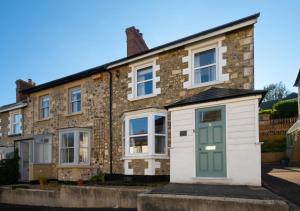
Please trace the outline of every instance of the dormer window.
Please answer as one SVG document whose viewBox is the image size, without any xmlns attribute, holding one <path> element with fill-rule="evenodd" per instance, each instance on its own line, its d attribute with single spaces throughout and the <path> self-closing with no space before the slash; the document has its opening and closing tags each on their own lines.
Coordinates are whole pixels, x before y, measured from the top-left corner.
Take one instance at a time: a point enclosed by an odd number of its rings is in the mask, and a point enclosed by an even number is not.
<svg viewBox="0 0 300 211">
<path fill-rule="evenodd" d="M 216 50 L 215 48 L 200 52 L 194 54 L 194 82 L 196 85 L 199 84 L 211 82 L 216 80 L 216 65 L 217 67 L 216 58 Z"/>
<path fill-rule="evenodd" d="M 137 74 L 136 89 L 136 96 L 139 97 L 153 94 L 153 70 L 152 66 L 137 70 Z"/>
</svg>

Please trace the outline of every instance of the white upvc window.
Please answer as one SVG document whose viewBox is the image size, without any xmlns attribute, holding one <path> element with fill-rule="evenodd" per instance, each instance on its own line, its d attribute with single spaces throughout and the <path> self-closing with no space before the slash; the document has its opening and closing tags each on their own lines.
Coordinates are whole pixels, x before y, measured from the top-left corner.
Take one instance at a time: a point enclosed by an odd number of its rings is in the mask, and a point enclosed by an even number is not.
<svg viewBox="0 0 300 211">
<path fill-rule="evenodd" d="M 10 135 L 14 135 L 21 134 L 22 132 L 22 127 L 21 129 L 22 125 L 21 127 L 22 116 L 19 112 L 15 112 L 15 113 L 10 114 Z"/>
<path fill-rule="evenodd" d="M 49 118 L 49 106 L 50 102 L 49 99 L 49 95 L 44 95 L 46 96 L 41 96 L 39 99 L 40 103 L 39 101 L 40 109 L 40 118 L 41 120 Z"/>
<path fill-rule="evenodd" d="M 136 97 L 141 97 L 148 96 L 153 94 L 153 67 L 151 66 L 147 66 L 149 67 L 146 67 L 136 70 L 136 79 L 135 88 L 136 94 L 135 92 Z"/>
<path fill-rule="evenodd" d="M 43 136 L 38 136 L 33 140 L 32 147 L 33 152 L 32 157 L 32 162 L 35 163 L 51 163 L 51 161 L 52 155 L 51 157 L 52 151 L 52 139 L 50 135 L 41 135 Z"/>
<path fill-rule="evenodd" d="M 163 155 L 167 155 L 167 128 L 166 130 L 167 118 L 166 113 L 162 112 L 151 112 L 147 113 L 142 114 L 125 116 L 125 118 L 123 122 L 124 134 L 125 156 L 134 156 Z"/>
<path fill-rule="evenodd" d="M 81 112 L 81 89 L 80 87 L 76 87 L 69 90 L 69 113 L 77 113 Z"/>
<path fill-rule="evenodd" d="M 217 48 L 213 47 L 215 48 L 205 49 L 200 50 L 202 51 L 197 51 L 193 52 L 193 81 L 194 85 L 196 85 L 208 83 L 213 82 L 217 80 L 218 73 L 217 72 L 217 59 L 216 57 L 217 53 Z"/>
<path fill-rule="evenodd" d="M 88 165 L 90 162 L 90 147 L 91 139 L 90 141 L 91 133 L 89 129 L 76 128 L 74 129 L 68 129 L 60 131 L 59 140 L 59 156 L 60 164 L 63 165 Z"/>
</svg>

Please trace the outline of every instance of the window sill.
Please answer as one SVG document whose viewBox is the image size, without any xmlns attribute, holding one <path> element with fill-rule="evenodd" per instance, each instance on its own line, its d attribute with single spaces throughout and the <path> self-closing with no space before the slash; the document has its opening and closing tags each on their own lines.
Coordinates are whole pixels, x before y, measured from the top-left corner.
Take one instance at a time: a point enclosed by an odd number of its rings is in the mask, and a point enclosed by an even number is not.
<svg viewBox="0 0 300 211">
<path fill-rule="evenodd" d="M 81 112 L 71 113 L 65 114 L 65 117 L 69 117 L 83 114 L 82 110 Z"/>
<path fill-rule="evenodd" d="M 93 168 L 89 165 L 91 164 L 81 164 L 75 165 L 77 164 L 67 165 L 66 165 L 61 164 L 57 165 L 57 168 L 63 169 L 64 168 Z"/>
<path fill-rule="evenodd" d="M 50 117 L 48 118 L 43 119 L 39 119 L 35 122 L 42 122 L 47 121 L 53 119 Z"/>
<path fill-rule="evenodd" d="M 134 155 L 128 156 L 124 156 L 119 160 L 128 160 L 143 159 L 170 159 L 168 155 L 164 154 L 165 155 Z"/>
<path fill-rule="evenodd" d="M 23 135 L 21 134 L 23 133 L 20 133 L 16 134 L 11 134 L 7 136 L 9 137 L 15 137 Z"/>
<path fill-rule="evenodd" d="M 138 97 L 134 97 L 128 101 L 135 101 L 149 98 L 155 97 L 158 95 L 156 94 L 149 94 L 151 95 L 147 95 Z"/>
</svg>

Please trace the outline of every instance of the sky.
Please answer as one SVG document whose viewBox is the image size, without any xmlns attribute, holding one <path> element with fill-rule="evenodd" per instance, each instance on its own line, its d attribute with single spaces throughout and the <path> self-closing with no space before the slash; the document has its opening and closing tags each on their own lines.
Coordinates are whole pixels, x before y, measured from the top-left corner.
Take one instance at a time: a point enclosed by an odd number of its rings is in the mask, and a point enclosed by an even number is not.
<svg viewBox="0 0 300 211">
<path fill-rule="evenodd" d="M 102 0 L 0 0 L 0 105 L 11 103 L 15 102 L 15 80 L 20 79 L 31 79 L 38 84 L 43 83 L 112 61 L 126 56 L 126 45 L 125 28 L 135 25 L 143 33 L 145 41 L 150 48 L 217 26 L 259 12 L 261 14 L 255 27 L 255 88 L 260 89 L 271 83 L 283 82 L 290 91 L 296 91 L 293 85 L 300 66 L 300 1 L 296 0 L 277 1 L 271 0 L 230 0 L 222 1 L 212 0 L 208 1 L 196 0 L 148 0 Z"/>
</svg>

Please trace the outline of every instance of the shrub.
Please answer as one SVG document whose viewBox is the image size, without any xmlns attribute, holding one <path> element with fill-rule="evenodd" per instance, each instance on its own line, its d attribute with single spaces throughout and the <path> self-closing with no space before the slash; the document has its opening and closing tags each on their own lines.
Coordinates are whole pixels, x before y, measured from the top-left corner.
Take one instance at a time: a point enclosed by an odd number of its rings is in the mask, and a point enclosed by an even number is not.
<svg viewBox="0 0 300 211">
<path fill-rule="evenodd" d="M 286 151 L 286 139 L 284 138 L 285 139 L 277 140 L 271 140 L 273 141 L 269 140 L 263 141 L 264 143 L 262 145 L 262 149 L 261 147 L 262 152 L 282 152 Z"/>
<path fill-rule="evenodd" d="M 101 172 L 96 175 L 92 177 L 91 176 L 90 182 L 93 183 L 97 184 L 102 183 L 105 181 L 105 174 Z"/>
<path fill-rule="evenodd" d="M 259 114 L 271 114 L 272 113 L 272 109 L 263 109 L 265 110 L 261 110 L 260 109 Z"/>
<path fill-rule="evenodd" d="M 0 185 L 2 185 L 13 184 L 17 182 L 19 178 L 19 159 L 18 152 L 19 151 L 15 150 L 14 155 L 12 159 L 8 159 L 0 160 Z"/>
<path fill-rule="evenodd" d="M 298 101 L 294 99 L 290 100 L 286 100 L 280 101 L 273 105 L 273 111 L 271 114 L 272 118 L 284 118 L 293 117 L 297 117 L 298 113 Z"/>
</svg>

